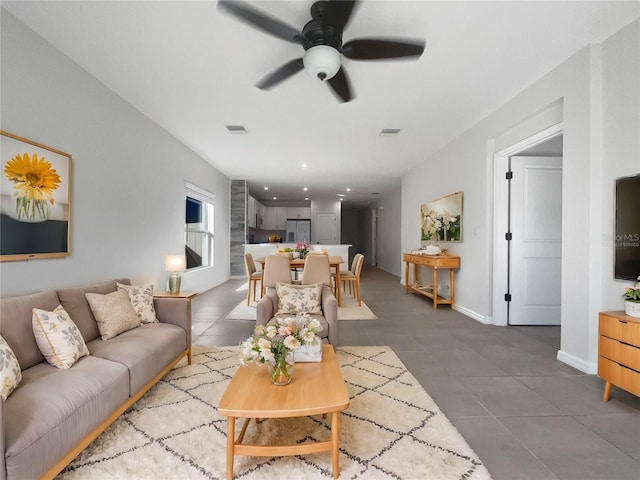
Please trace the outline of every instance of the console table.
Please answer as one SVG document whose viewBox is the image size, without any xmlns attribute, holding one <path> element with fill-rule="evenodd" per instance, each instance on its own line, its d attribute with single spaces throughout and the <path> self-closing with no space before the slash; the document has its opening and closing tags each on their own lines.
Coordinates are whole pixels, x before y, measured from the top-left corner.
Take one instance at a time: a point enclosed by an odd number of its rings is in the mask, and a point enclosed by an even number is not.
<svg viewBox="0 0 640 480">
<path fill-rule="evenodd" d="M 433 309 L 437 308 L 438 304 L 449 304 L 452 310 L 454 307 L 454 269 L 460 269 L 460 257 L 444 255 L 425 255 L 404 253 L 403 258 L 405 265 L 405 294 L 408 294 L 409 290 L 427 297 L 433 299 Z M 450 298 L 446 299 L 437 295 L 438 275 L 438 270 L 442 268 L 449 269 Z M 433 268 L 432 288 L 419 284 L 418 268 L 421 265 Z M 413 283 L 410 285 L 409 278 L 410 263 L 413 265 Z"/>
</svg>

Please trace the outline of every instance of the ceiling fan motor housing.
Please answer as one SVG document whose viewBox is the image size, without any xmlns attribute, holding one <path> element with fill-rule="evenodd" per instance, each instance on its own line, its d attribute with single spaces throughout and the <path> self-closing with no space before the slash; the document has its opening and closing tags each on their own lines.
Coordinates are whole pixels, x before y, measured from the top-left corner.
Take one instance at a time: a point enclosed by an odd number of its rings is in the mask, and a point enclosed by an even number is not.
<svg viewBox="0 0 640 480">
<path fill-rule="evenodd" d="M 303 58 L 304 67 L 311 76 L 322 81 L 327 80 L 335 76 L 340 68 L 341 60 L 342 32 L 337 29 L 333 26 L 323 22 L 322 15 L 327 2 L 320 1 L 313 4 L 311 8 L 311 12 L 313 19 L 306 24 L 302 31 L 302 43 L 305 50 L 305 54 Z"/>
</svg>

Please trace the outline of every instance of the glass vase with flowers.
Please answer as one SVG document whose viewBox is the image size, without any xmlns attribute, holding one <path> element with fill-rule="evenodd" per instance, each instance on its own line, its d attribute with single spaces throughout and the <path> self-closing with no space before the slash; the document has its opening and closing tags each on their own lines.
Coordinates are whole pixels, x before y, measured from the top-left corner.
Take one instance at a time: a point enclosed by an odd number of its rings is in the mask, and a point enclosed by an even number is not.
<svg viewBox="0 0 640 480">
<path fill-rule="evenodd" d="M 242 365 L 253 363 L 264 364 L 268 365 L 271 380 L 274 385 L 285 385 L 290 383 L 293 374 L 294 358 L 294 351 L 298 349 L 303 345 L 312 345 L 319 341 L 317 334 L 320 328 L 319 321 L 307 314 L 300 314 L 295 316 L 277 317 L 267 325 L 256 325 L 253 336 L 240 343 L 240 360 Z"/>
</svg>

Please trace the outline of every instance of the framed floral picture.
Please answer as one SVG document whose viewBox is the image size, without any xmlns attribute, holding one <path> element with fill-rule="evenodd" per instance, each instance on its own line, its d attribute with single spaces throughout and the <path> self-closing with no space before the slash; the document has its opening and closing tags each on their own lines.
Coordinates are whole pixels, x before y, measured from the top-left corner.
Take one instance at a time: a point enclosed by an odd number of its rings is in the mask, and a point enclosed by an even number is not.
<svg viewBox="0 0 640 480">
<path fill-rule="evenodd" d="M 69 256 L 70 252 L 71 162 L 71 155 L 21 137 L 0 130 L 0 150 L 2 158 L 2 172 L 0 180 L 0 261 L 28 260 L 34 258 L 48 258 Z"/>
<path fill-rule="evenodd" d="M 463 192 L 460 191 L 423 204 L 420 207 L 421 246 L 435 241 L 442 242 L 460 242 L 462 238 L 462 216 Z"/>
</svg>

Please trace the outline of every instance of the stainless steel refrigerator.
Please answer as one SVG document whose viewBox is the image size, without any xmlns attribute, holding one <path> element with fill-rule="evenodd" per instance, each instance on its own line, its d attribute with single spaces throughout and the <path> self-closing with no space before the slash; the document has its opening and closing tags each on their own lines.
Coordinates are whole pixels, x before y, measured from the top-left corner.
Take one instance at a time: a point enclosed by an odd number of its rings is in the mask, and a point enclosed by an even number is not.
<svg viewBox="0 0 640 480">
<path fill-rule="evenodd" d="M 287 220 L 286 227 L 286 235 L 284 241 L 286 243 L 297 243 L 304 242 L 310 244 L 311 242 L 310 230 L 311 230 L 311 220 L 296 220 Z"/>
</svg>

